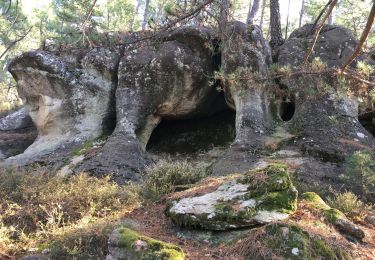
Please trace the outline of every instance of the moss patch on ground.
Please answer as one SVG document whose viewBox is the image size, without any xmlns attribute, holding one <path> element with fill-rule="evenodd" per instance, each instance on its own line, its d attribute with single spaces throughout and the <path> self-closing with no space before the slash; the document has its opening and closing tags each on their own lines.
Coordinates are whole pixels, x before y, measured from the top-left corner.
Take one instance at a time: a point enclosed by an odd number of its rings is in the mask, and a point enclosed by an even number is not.
<svg viewBox="0 0 375 260">
<path fill-rule="evenodd" d="M 341 259 L 350 259 L 350 254 L 337 245 L 330 242 L 323 237 L 319 236 L 313 236 L 308 232 L 299 226 L 294 224 L 280 223 L 272 224 L 249 233 L 247 243 L 249 247 L 238 249 L 238 250 L 245 254 L 248 259 L 303 259 L 307 260 L 320 259 L 332 260 Z"/>
<path fill-rule="evenodd" d="M 152 260 L 182 260 L 186 258 L 183 251 L 180 247 L 158 240 L 142 235 L 130 229 L 126 228 L 119 228 L 120 239 L 118 245 L 120 248 L 124 248 L 132 257 L 132 259 Z"/>
</svg>

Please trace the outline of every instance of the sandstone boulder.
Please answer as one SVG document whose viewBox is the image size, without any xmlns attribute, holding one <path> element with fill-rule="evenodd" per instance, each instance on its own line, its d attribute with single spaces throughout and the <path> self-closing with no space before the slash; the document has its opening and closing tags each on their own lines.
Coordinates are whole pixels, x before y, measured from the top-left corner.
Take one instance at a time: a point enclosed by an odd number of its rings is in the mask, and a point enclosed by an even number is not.
<svg viewBox="0 0 375 260">
<path fill-rule="evenodd" d="M 25 106 L 32 120 L 38 131 L 38 136 L 36 140 L 24 153 L 8 159 L 4 164 L 16 164 L 20 165 L 39 160 L 44 156 L 61 149 L 77 146 L 85 141 L 102 135 L 110 123 L 108 122 L 113 116 L 113 97 L 115 85 L 113 81 L 119 58 L 119 51 L 102 48 L 94 48 L 86 53 L 79 62 L 79 64 L 71 63 L 52 53 L 40 50 L 24 53 L 13 60 L 8 68 L 16 80 L 19 94 L 25 101 Z"/>
<path fill-rule="evenodd" d="M 99 153 L 85 162 L 79 170 L 87 170 L 99 175 L 111 173 L 116 181 L 120 182 L 139 179 L 140 174 L 151 160 L 145 149 L 146 145 L 153 130 L 163 119 L 182 119 L 212 114 L 223 109 L 225 103 L 219 99 L 219 93 L 211 82 L 215 70 L 217 65 L 212 57 L 212 53 L 208 47 L 212 40 L 211 31 L 205 28 L 186 27 L 166 35 L 156 45 L 155 43 L 131 50 L 126 50 L 120 62 L 118 72 L 118 84 L 116 92 L 116 102 L 117 122 L 115 130 Z"/>
<path fill-rule="evenodd" d="M 337 25 L 324 25 L 319 35 L 315 46 L 314 51 L 310 57 L 310 61 L 315 58 L 318 57 L 330 67 L 338 67 L 344 63 L 349 57 L 352 54 L 358 43 L 353 33 L 347 28 Z M 289 64 L 292 66 L 297 66 L 302 64 L 306 52 L 312 44 L 314 32 L 311 24 L 307 24 L 291 33 L 289 37 L 281 47 L 278 49 L 277 60 L 279 64 Z"/>
<path fill-rule="evenodd" d="M 274 222 L 285 219 L 296 210 L 297 196 L 297 191 L 291 182 L 285 165 L 272 164 L 265 168 L 253 170 L 242 175 L 230 177 L 214 191 L 199 196 L 185 197 L 178 200 L 171 201 L 167 210 L 167 214 L 178 226 L 197 227 L 212 230 L 225 230 Z"/>
</svg>

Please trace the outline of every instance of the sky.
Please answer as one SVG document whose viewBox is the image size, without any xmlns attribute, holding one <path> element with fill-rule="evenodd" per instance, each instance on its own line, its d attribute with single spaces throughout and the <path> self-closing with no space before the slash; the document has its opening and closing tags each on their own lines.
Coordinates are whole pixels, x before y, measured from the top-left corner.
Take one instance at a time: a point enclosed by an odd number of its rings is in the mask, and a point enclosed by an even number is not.
<svg viewBox="0 0 375 260">
<path fill-rule="evenodd" d="M 37 8 L 41 8 L 51 2 L 51 0 L 24 0 L 23 3 L 23 8 L 25 13 L 30 13 L 33 9 L 34 8 L 39 9 Z M 298 17 L 301 6 L 302 1 L 300 0 L 290 0 L 290 17 L 293 19 L 293 18 L 297 19 Z M 282 19 L 286 18 L 288 2 L 289 0 L 280 0 L 280 11 L 282 18 Z"/>
</svg>

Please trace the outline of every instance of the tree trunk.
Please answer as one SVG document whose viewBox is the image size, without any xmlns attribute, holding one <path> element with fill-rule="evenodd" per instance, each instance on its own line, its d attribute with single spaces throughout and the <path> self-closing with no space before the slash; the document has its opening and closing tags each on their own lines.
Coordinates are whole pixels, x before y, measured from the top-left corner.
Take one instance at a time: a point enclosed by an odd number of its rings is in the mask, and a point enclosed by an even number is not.
<svg viewBox="0 0 375 260">
<path fill-rule="evenodd" d="M 327 23 L 330 25 L 332 25 L 333 24 L 334 16 L 333 12 L 332 12 L 328 19 Z"/>
<path fill-rule="evenodd" d="M 281 25 L 280 17 L 280 13 L 279 0 L 270 0 L 270 32 L 271 36 L 270 45 L 273 50 L 284 43 L 284 40 L 282 36 Z"/>
<path fill-rule="evenodd" d="M 302 25 L 302 21 L 304 13 L 305 5 L 305 0 L 302 0 L 301 11 L 300 9 L 299 23 L 299 27 L 303 26 Z"/>
<path fill-rule="evenodd" d="M 139 9 L 141 5 L 141 0 L 139 0 L 137 1 L 137 5 L 136 7 L 134 16 L 132 20 L 129 25 L 129 30 L 132 31 L 133 31 L 134 26 L 135 22 L 139 19 L 138 18 Z"/>
<path fill-rule="evenodd" d="M 146 0 L 145 4 L 145 8 L 144 13 L 142 25 L 142 30 L 145 30 L 147 24 L 147 20 L 149 11 L 149 6 L 150 0 Z"/>
<path fill-rule="evenodd" d="M 261 14 L 260 23 L 259 25 L 262 30 L 263 25 L 264 17 L 266 2 L 266 0 L 263 0 L 262 3 L 262 9 Z"/>
<path fill-rule="evenodd" d="M 286 21 L 285 37 L 286 40 L 288 36 L 289 19 L 290 4 L 290 0 L 288 2 L 287 20 Z"/>
<path fill-rule="evenodd" d="M 220 28 L 221 36 L 224 36 L 225 28 L 228 21 L 229 16 L 229 12 L 230 4 L 229 0 L 223 0 L 221 1 L 220 10 L 220 17 L 219 22 L 220 22 L 219 26 Z"/>
<path fill-rule="evenodd" d="M 259 6 L 260 0 L 254 0 L 252 5 L 250 4 L 248 13 L 247 18 L 247 23 L 248 25 L 253 23 L 253 21 L 259 9 Z"/>
</svg>

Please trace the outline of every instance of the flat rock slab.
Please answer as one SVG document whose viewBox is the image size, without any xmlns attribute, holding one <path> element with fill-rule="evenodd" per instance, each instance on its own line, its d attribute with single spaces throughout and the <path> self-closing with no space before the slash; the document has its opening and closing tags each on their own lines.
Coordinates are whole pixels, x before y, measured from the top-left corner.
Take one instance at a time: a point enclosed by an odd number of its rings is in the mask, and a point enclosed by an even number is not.
<svg viewBox="0 0 375 260">
<path fill-rule="evenodd" d="M 225 230 L 256 225 L 269 223 L 285 219 L 296 210 L 297 196 L 297 191 L 291 182 L 286 166 L 282 164 L 271 164 L 266 167 L 250 171 L 242 175 L 234 175 L 230 176 L 214 191 L 199 196 L 185 197 L 176 200 L 170 201 L 166 212 L 175 223 L 180 226 L 191 227 L 196 227 L 209 230 Z"/>
</svg>

